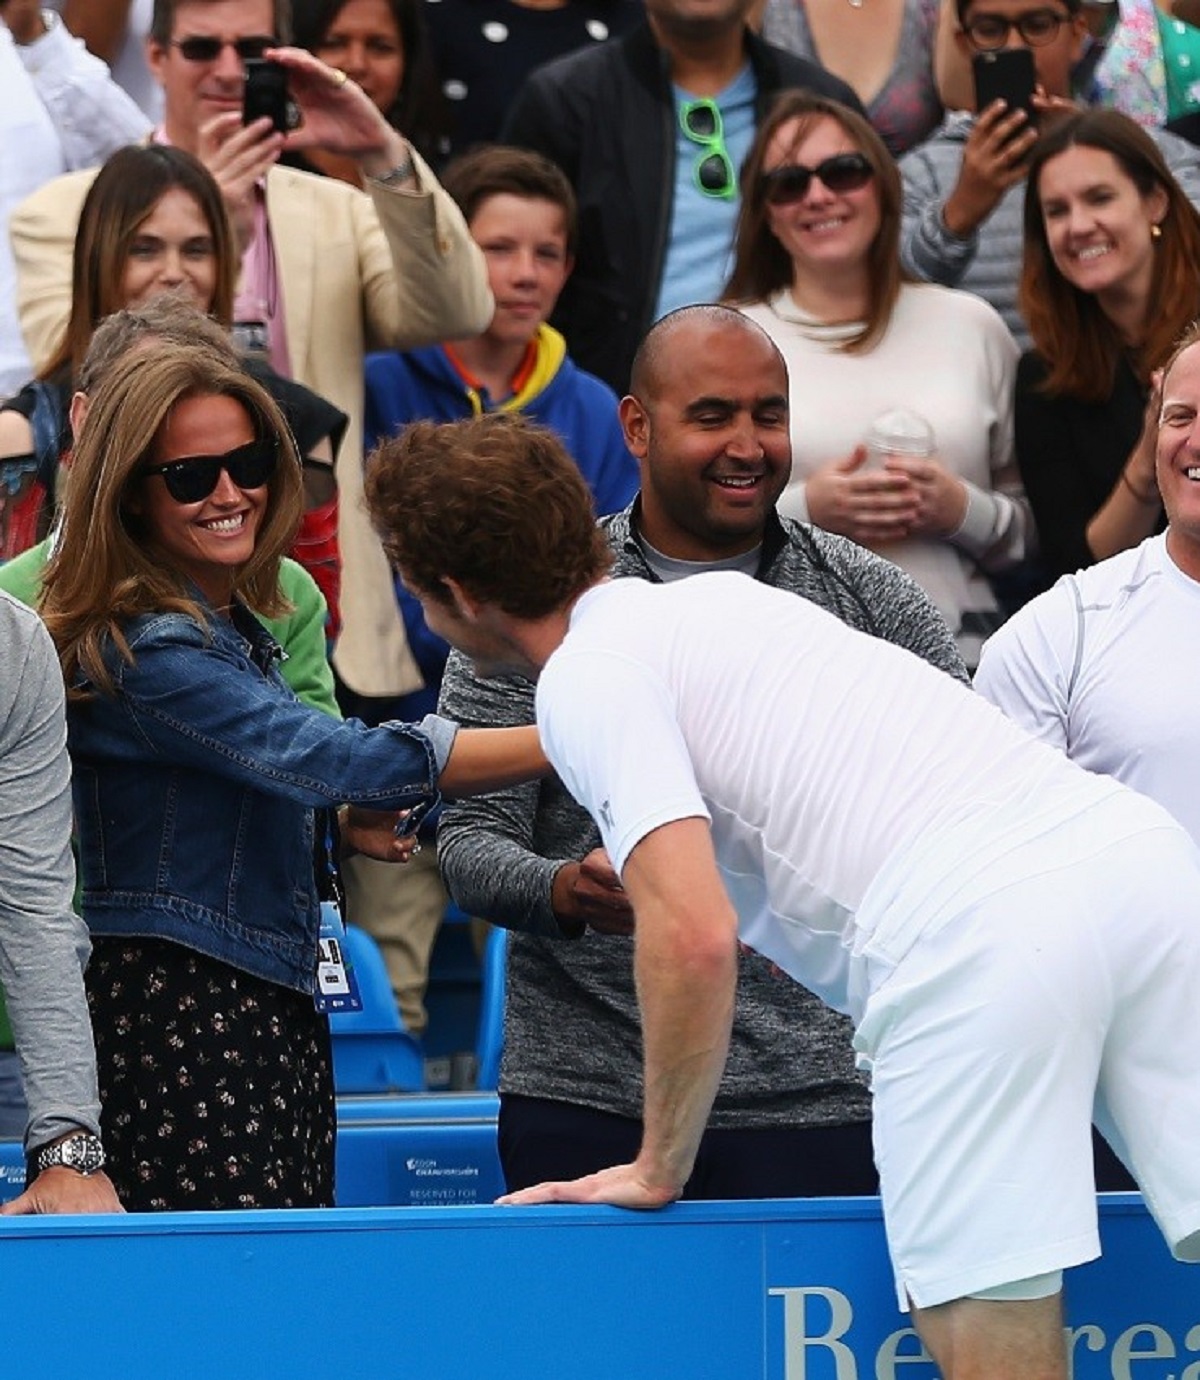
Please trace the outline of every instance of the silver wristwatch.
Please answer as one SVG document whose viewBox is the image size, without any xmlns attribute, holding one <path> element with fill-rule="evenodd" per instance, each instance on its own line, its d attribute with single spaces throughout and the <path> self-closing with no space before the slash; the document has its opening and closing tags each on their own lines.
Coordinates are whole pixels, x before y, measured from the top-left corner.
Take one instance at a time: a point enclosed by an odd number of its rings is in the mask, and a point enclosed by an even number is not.
<svg viewBox="0 0 1200 1380">
<path fill-rule="evenodd" d="M 39 1173 L 51 1167 L 60 1166 L 70 1168 L 85 1176 L 98 1172 L 105 1164 L 105 1155 L 100 1138 L 86 1131 L 70 1136 L 38 1151 L 35 1158 L 36 1169 Z"/>
</svg>

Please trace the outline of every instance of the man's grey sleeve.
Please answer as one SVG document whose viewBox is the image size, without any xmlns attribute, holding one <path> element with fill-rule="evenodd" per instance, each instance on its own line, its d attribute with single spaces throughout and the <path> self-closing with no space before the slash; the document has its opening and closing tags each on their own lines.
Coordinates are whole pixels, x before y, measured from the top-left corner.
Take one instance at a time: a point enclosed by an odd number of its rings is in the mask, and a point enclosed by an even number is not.
<svg viewBox="0 0 1200 1380">
<path fill-rule="evenodd" d="M 30 1116 L 24 1143 L 30 1151 L 80 1126 L 99 1134 L 99 1108 L 94 1047 L 82 976 L 90 951 L 87 929 L 72 907 L 75 871 L 71 850 L 71 794 L 61 670 L 47 632 L 31 613 L 32 627 L 19 625 L 15 606 L 7 599 L 0 610 L 0 690 L 9 711 L 0 732 L 0 975 L 21 1066 Z"/>
<path fill-rule="evenodd" d="M 903 266 L 918 279 L 956 288 L 974 260 L 978 245 L 978 233 L 962 239 L 948 231 L 942 215 L 943 206 L 956 181 L 961 164 L 962 144 L 942 142 L 936 138 L 909 152 L 900 161 L 903 184 L 903 203 L 900 247 Z"/>
<path fill-rule="evenodd" d="M 449 892 L 462 910 L 507 928 L 560 939 L 572 936 L 557 921 L 550 901 L 554 875 L 564 863 L 583 856 L 593 844 L 576 855 L 567 850 L 561 857 L 542 857 L 534 847 L 535 829 L 542 786 L 532 783 L 449 804 L 444 809 L 438 832 L 439 863 Z M 519 679 L 485 680 L 475 676 L 467 659 L 457 652 L 450 655 L 444 674 L 438 708 L 441 715 L 468 726 L 513 726 L 534 723 L 534 685 Z M 587 819 L 571 801 L 571 808 Z"/>
<path fill-rule="evenodd" d="M 923 589 L 905 572 L 887 560 L 854 543 L 822 533 L 819 537 L 826 558 L 857 595 L 863 606 L 870 612 L 876 635 L 910 651 L 969 686 L 970 677 L 949 627 Z"/>
</svg>

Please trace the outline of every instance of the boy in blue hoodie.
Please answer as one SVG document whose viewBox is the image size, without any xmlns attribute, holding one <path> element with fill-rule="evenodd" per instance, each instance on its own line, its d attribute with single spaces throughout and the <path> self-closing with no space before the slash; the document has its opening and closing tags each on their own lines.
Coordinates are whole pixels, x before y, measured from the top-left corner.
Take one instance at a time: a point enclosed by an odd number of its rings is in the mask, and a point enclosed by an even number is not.
<svg viewBox="0 0 1200 1380">
<path fill-rule="evenodd" d="M 576 367 L 567 354 L 563 337 L 546 322 L 572 269 L 576 230 L 575 198 L 569 182 L 557 166 L 536 153 L 502 146 L 487 146 L 455 160 L 445 170 L 441 182 L 459 206 L 485 257 L 496 308 L 490 327 L 474 338 L 405 352 L 374 352 L 366 360 L 366 436 L 368 449 L 414 420 L 457 420 L 488 411 L 519 411 L 558 433 L 591 488 L 598 516 L 622 509 L 632 498 L 638 483 L 637 467 L 624 444 L 617 416 L 617 397 L 605 383 Z"/>
<path fill-rule="evenodd" d="M 490 411 L 518 411 L 557 432 L 589 485 L 598 516 L 624 509 L 638 489 L 638 469 L 622 438 L 615 394 L 607 384 L 576 367 L 567 354 L 564 338 L 546 322 L 573 267 L 577 211 L 571 185 L 556 164 L 531 151 L 490 145 L 454 160 L 442 174 L 442 185 L 456 201 L 484 255 L 496 306 L 490 326 L 476 338 L 407 351 L 368 354 L 365 369 L 365 443 L 368 456 L 377 444 L 415 420 L 451 421 Z M 368 859 L 355 859 L 345 867 L 349 916 L 379 940 L 405 1023 L 419 1034 L 426 1022 L 423 1000 L 429 955 L 447 899 L 436 870 L 432 846 L 402 870 L 378 868 Z M 372 723 L 434 710 L 449 647 L 426 627 L 420 606 L 397 580 L 396 589 L 409 641 L 426 686 L 401 700 L 373 701 L 343 694 L 343 711 Z M 432 822 L 420 835 L 432 843 Z"/>
</svg>

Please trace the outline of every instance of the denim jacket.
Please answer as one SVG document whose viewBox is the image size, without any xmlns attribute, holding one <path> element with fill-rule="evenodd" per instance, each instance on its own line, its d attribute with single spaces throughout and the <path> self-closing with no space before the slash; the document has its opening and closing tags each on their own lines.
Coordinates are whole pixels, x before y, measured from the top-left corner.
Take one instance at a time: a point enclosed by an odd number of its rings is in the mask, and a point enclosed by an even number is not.
<svg viewBox="0 0 1200 1380">
<path fill-rule="evenodd" d="M 94 693 L 68 709 L 85 918 L 93 934 L 150 936 L 176 941 L 256 976 L 306 993 L 313 990 L 319 910 L 313 874 L 313 808 L 346 801 L 380 809 L 406 808 L 435 796 L 438 771 L 453 741 L 453 726 L 431 715 L 420 728 L 392 723 L 372 730 L 353 720 L 343 722 L 299 704 L 277 671 L 278 645 L 246 609 L 236 605 L 229 620 L 214 615 L 208 628 L 183 613 L 165 612 L 138 617 L 125 628 L 132 665 L 110 644 L 104 653 L 116 693 Z"/>
</svg>

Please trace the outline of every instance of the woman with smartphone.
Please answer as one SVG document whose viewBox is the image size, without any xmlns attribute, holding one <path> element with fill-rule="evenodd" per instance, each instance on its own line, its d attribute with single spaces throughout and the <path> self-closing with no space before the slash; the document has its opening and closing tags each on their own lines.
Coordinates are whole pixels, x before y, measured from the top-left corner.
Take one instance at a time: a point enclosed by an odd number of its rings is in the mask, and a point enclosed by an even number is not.
<svg viewBox="0 0 1200 1380">
<path fill-rule="evenodd" d="M 975 666 L 982 641 L 1003 618 L 988 575 L 1012 568 L 1028 554 L 1033 532 L 1012 455 L 1011 396 L 1018 350 L 997 312 L 972 294 L 906 280 L 899 262 L 901 182 L 894 162 L 869 123 L 835 102 L 796 91 L 782 95 L 761 126 L 742 170 L 735 266 L 725 295 L 771 335 L 789 366 L 793 475 L 779 510 L 856 540 L 894 561 L 915 578 L 946 618 L 968 667 Z M 901 407 L 915 415 L 907 430 L 923 431 L 924 445 L 913 446 L 913 435 L 876 435 L 874 447 L 866 445 L 875 418 Z"/>
<path fill-rule="evenodd" d="M 1019 297 L 1035 347 L 1021 359 L 1017 377 L 1016 434 L 1018 462 L 1041 535 L 1043 560 L 1051 576 L 1069 573 L 1133 546 L 1161 527 L 1163 520 L 1154 467 L 1158 404 L 1155 375 L 1200 307 L 1200 216 L 1171 174 L 1155 142 L 1129 118 L 1115 111 L 1094 109 L 1071 116 L 1043 135 L 1031 159 L 1024 222 L 1024 256 Z"/>
<path fill-rule="evenodd" d="M 280 677 L 278 648 L 257 617 L 287 612 L 278 572 L 302 509 L 302 469 L 290 431 L 265 389 L 208 346 L 175 345 L 128 353 L 115 363 L 89 403 L 66 498 L 61 539 L 45 573 L 41 611 L 58 648 L 64 673 L 84 916 L 94 945 L 86 981 L 96 1041 L 104 1139 L 112 1181 L 129 1210 L 323 1206 L 333 1202 L 334 1107 L 329 1032 L 317 986 L 320 909 L 313 866 L 314 811 L 344 802 L 369 813 L 355 822 L 355 840 L 383 860 L 401 860 L 410 845 L 395 836 L 400 812 L 427 806 L 438 793 L 470 794 L 533 778 L 546 769 L 534 729 L 463 730 L 431 714 L 419 725 L 391 723 L 373 729 L 300 705 Z"/>
</svg>

